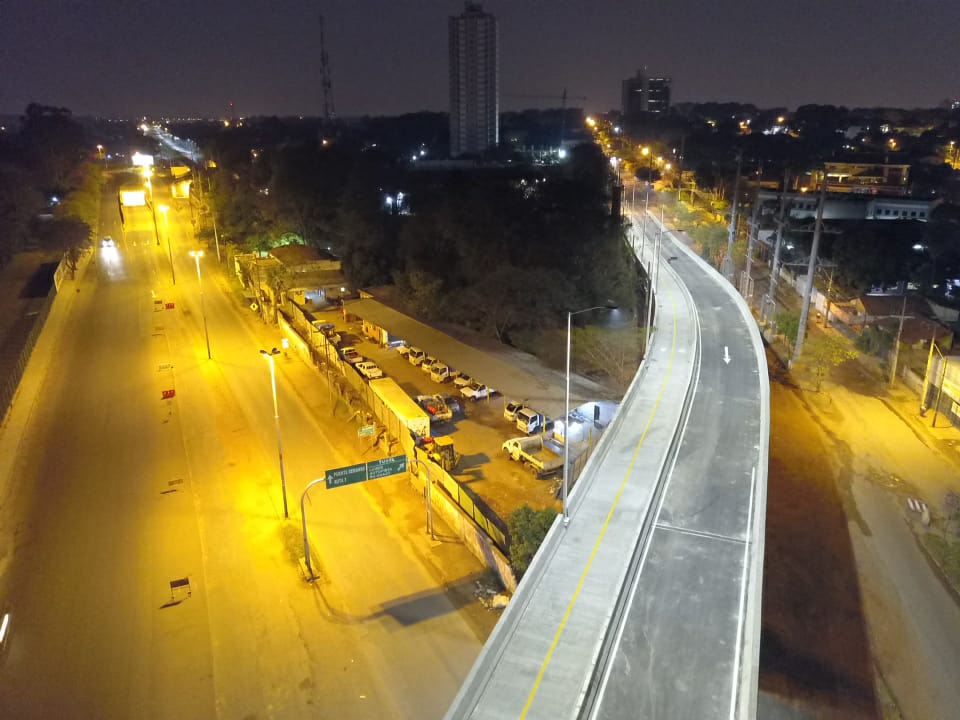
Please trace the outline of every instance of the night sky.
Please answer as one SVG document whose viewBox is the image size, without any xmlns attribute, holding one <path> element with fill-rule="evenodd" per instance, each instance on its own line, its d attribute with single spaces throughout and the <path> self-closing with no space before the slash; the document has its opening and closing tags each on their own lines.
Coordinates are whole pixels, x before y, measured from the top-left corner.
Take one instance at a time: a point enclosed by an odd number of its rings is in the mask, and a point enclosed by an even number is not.
<svg viewBox="0 0 960 720">
<path fill-rule="evenodd" d="M 113 116 L 227 116 L 231 99 L 239 115 L 319 115 L 322 109 L 318 16 L 324 14 L 336 113 L 342 117 L 447 109 L 447 17 L 462 12 L 464 2 L 449 0 L 303 0 L 164 0 L 0 0 L 0 113 L 20 113 L 30 101 L 69 107 L 74 113 Z M 651 74 L 673 77 L 673 101 L 747 101 L 763 107 L 826 103 L 859 106 L 932 107 L 960 94 L 960 0 L 593 0 L 489 0 L 482 5 L 500 21 L 501 109 L 556 106 L 565 87 L 573 104 L 595 112 L 619 108 L 620 81 L 646 64 Z"/>
</svg>

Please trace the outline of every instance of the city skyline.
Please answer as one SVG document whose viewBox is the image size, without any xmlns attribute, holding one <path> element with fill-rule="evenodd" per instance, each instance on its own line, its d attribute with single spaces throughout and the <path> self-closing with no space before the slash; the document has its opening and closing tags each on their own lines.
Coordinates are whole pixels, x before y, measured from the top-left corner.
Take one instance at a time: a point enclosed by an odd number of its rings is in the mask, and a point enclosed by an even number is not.
<svg viewBox="0 0 960 720">
<path fill-rule="evenodd" d="M 465 9 L 462 0 L 392 3 L 368 0 L 319 4 L 211 1 L 197 4 L 173 0 L 162 7 L 87 3 L 64 6 L 51 0 L 6 0 L 0 24 L 0 113 L 19 113 L 31 101 L 68 107 L 76 113 L 110 116 L 227 116 L 232 101 L 238 115 L 321 115 L 323 103 L 320 75 L 319 16 L 324 15 L 333 91 L 340 117 L 448 110 L 447 21 Z M 673 79 L 672 102 L 735 101 L 770 107 L 823 103 L 848 106 L 932 107 L 960 94 L 955 68 L 960 65 L 960 47 L 950 35 L 960 23 L 960 4 L 947 0 L 812 1 L 793 8 L 758 0 L 745 0 L 732 9 L 706 0 L 666 4 L 642 3 L 630 8 L 616 2 L 487 0 L 482 7 L 497 18 L 500 32 L 501 110 L 558 106 L 565 88 L 573 104 L 595 113 L 619 108 L 621 82 L 642 66 Z"/>
</svg>

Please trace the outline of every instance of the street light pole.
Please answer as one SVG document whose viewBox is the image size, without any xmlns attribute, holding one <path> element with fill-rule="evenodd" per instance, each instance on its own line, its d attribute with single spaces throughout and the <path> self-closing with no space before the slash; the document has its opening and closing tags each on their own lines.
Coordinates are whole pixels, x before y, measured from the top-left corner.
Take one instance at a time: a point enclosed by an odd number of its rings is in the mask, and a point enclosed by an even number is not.
<svg viewBox="0 0 960 720">
<path fill-rule="evenodd" d="M 572 316 L 598 309 L 618 309 L 615 304 L 609 302 L 604 305 L 590 307 L 578 311 L 568 312 L 566 344 L 565 402 L 564 421 L 564 444 L 562 486 L 562 508 L 563 522 L 565 526 L 569 523 L 568 496 L 569 474 L 570 414 L 570 386 L 571 364 L 571 338 Z"/>
<path fill-rule="evenodd" d="M 278 451 L 279 465 L 283 499 L 284 517 L 289 518 L 286 487 L 283 459 L 283 454 L 278 410 L 274 355 L 280 354 L 280 350 L 275 347 L 269 351 L 261 349 L 260 353 L 269 359 L 270 368 L 274 414 Z"/>
<path fill-rule="evenodd" d="M 200 259 L 205 255 L 201 249 L 196 251 L 189 251 L 189 255 L 195 259 L 198 279 L 200 299 L 201 308 L 201 312 L 203 320 L 208 359 L 211 359 L 211 355 L 209 338 L 207 321 L 205 313 L 204 295 L 200 265 Z"/>
<path fill-rule="evenodd" d="M 305 510 L 305 502 L 308 492 L 313 486 L 326 481 L 325 477 L 314 480 L 307 485 L 302 494 L 301 499 L 302 532 L 303 536 L 305 562 L 308 574 L 307 581 L 312 582 L 318 579 L 313 570 L 311 560 L 308 537 L 307 524 Z"/>
<path fill-rule="evenodd" d="M 641 226 L 641 245 L 640 250 L 641 260 L 642 262 L 642 256 L 645 239 L 645 232 L 646 222 L 649 204 L 649 185 L 645 184 L 645 189 L 644 212 L 642 217 Z"/>
<path fill-rule="evenodd" d="M 169 229 L 168 214 L 169 208 L 166 204 L 161 204 L 156 207 L 160 211 L 164 218 L 165 230 L 168 248 L 168 254 L 170 265 L 172 281 L 172 285 L 176 285 L 176 281 L 170 234 Z"/>
</svg>

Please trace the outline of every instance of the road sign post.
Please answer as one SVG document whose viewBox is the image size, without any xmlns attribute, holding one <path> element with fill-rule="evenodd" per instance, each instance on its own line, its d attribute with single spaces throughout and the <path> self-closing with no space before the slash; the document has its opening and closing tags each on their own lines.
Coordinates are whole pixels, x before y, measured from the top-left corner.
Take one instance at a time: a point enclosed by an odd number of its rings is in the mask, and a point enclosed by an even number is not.
<svg viewBox="0 0 960 720">
<path fill-rule="evenodd" d="M 329 470 L 326 474 L 326 482 L 327 490 L 347 485 L 381 478 L 405 472 L 407 465 L 407 458 L 405 454 L 371 461 L 364 463 Z"/>
<path fill-rule="evenodd" d="M 400 455 L 330 470 L 326 472 L 325 477 L 310 482 L 306 487 L 301 497 L 301 507 L 302 529 L 304 545 L 304 557 L 308 576 L 307 581 L 312 582 L 318 578 L 313 571 L 310 553 L 305 508 L 305 502 L 308 491 L 315 485 L 325 481 L 327 489 L 335 488 L 368 480 L 377 479 L 405 472 L 407 468 L 407 459 L 406 455 Z"/>
</svg>

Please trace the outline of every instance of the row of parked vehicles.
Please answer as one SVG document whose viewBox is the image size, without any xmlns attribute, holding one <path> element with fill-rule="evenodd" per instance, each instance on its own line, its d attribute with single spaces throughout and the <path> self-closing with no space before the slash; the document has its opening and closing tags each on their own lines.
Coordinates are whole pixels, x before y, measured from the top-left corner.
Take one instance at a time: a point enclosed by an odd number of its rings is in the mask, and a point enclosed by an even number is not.
<svg viewBox="0 0 960 720">
<path fill-rule="evenodd" d="M 467 399 L 475 401 L 493 396 L 497 391 L 489 386 L 476 381 L 433 356 L 427 354 L 420 348 L 403 344 L 397 345 L 397 352 L 406 358 L 410 364 L 418 367 L 434 381 L 441 384 L 451 382 L 458 390 L 461 396 Z"/>
<path fill-rule="evenodd" d="M 340 346 L 342 339 L 332 323 L 326 323 L 315 326 L 337 350 L 343 360 L 354 367 L 359 374 L 368 380 L 382 378 L 384 374 L 381 368 L 374 362 L 366 358 L 353 346 Z"/>
</svg>

